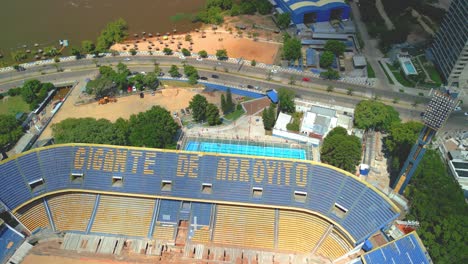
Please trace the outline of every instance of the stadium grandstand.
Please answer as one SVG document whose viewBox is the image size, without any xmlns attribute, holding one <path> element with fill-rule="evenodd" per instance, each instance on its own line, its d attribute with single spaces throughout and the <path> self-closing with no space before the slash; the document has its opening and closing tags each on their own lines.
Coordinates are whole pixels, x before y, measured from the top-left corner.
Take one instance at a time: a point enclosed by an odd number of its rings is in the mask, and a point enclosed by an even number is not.
<svg viewBox="0 0 468 264">
<path fill-rule="evenodd" d="M 393 255 L 424 251 L 416 233 L 404 237 L 395 250 L 389 246 L 374 250 L 364 255 L 355 256 L 373 234 L 385 232 L 401 213 L 395 204 L 371 185 L 346 172 L 328 165 L 307 160 L 213 153 L 83 144 L 64 144 L 35 149 L 0 162 L 0 175 L 2 182 L 0 200 L 5 212 L 11 213 L 10 225 L 0 225 L 0 247 L 8 246 L 9 251 L 0 256 L 4 262 L 19 246 L 26 236 L 33 236 L 44 230 L 66 233 L 62 247 L 67 248 L 80 247 L 80 251 L 86 251 L 85 247 L 90 247 L 89 252 L 98 252 L 120 254 L 122 247 L 132 245 L 138 253 L 158 255 L 169 245 L 179 246 L 184 253 L 183 258 L 214 260 L 230 263 L 249 257 L 257 259 L 257 263 L 272 263 L 280 258 L 273 254 L 284 254 L 291 263 L 307 263 L 290 261 L 293 255 L 318 256 L 331 262 L 352 256 L 352 262 L 371 263 L 379 251 L 389 260 Z M 124 242 L 130 239 L 147 241 L 142 244 Z M 105 251 L 105 245 L 110 245 L 110 250 Z M 428 263 L 424 262 L 396 262 L 401 263 Z"/>
<path fill-rule="evenodd" d="M 332 20 L 344 20 L 349 19 L 350 13 L 350 6 L 346 4 L 345 0 L 275 0 L 276 6 L 281 12 L 290 13 L 291 15 L 291 19 L 294 24 L 309 24 L 317 22 L 326 22 Z"/>
</svg>

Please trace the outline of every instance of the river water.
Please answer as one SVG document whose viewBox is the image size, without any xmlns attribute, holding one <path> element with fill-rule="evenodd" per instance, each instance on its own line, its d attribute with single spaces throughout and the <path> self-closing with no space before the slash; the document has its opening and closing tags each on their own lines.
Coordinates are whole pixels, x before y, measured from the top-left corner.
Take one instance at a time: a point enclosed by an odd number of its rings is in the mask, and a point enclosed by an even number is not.
<svg viewBox="0 0 468 264">
<path fill-rule="evenodd" d="M 199 25 L 191 23 L 190 19 L 178 20 L 174 17 L 180 17 L 184 14 L 194 14 L 202 8 L 206 0 L 2 0 L 0 4 L 0 52 L 7 56 L 14 50 L 25 45 L 32 49 L 35 42 L 43 46 L 58 45 L 58 39 L 68 39 L 71 46 L 80 46 L 82 40 L 89 39 L 95 41 L 100 32 L 107 23 L 120 17 L 124 18 L 128 22 L 131 35 L 144 31 L 153 34 L 157 32 L 164 33 L 175 29 L 179 32 L 184 32 L 195 28 Z"/>
</svg>

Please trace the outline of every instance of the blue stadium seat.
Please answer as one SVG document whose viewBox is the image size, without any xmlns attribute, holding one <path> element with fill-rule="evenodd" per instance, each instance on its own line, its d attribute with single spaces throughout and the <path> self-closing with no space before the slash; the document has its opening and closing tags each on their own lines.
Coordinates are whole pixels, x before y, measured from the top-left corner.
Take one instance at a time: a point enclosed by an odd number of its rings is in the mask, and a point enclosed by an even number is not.
<svg viewBox="0 0 468 264">
<path fill-rule="evenodd" d="M 191 216 L 191 220 L 190 222 L 192 225 L 195 224 L 195 216 L 196 218 L 196 224 L 202 226 L 209 226 L 212 212 L 212 209 L 213 205 L 209 203 L 203 203 L 193 202 L 192 205 L 191 212 L 192 210 Z"/>
<path fill-rule="evenodd" d="M 1 182 L 0 195 L 0 199 L 8 208 L 13 209 L 20 205 L 22 203 L 32 198 L 32 195 L 28 184 L 21 174 L 16 163 L 16 160 L 12 159 L 5 163 L 0 166 L 0 178 Z"/>
<path fill-rule="evenodd" d="M 159 212 L 157 220 L 158 222 L 171 223 L 177 223 L 178 221 L 178 213 L 181 205 L 181 201 L 171 200 L 162 200 L 161 199 L 160 204 Z"/>
</svg>

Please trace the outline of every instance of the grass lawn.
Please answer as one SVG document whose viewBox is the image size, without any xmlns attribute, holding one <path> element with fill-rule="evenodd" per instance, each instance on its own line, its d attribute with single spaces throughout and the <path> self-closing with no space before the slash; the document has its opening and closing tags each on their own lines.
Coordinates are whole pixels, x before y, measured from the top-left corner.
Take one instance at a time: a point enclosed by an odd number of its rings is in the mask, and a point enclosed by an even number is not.
<svg viewBox="0 0 468 264">
<path fill-rule="evenodd" d="M 19 112 L 29 113 L 30 112 L 29 105 L 25 102 L 21 96 L 17 96 L 13 97 L 8 96 L 1 100 L 0 101 L 0 114 L 5 114 L 14 115 Z"/>
<path fill-rule="evenodd" d="M 394 84 L 394 83 L 392 79 L 389 75 L 385 68 L 383 66 L 381 62 L 380 61 L 378 62 L 381 67 L 383 70 L 390 84 Z"/>
<path fill-rule="evenodd" d="M 442 80 L 439 73 L 438 72 L 433 64 L 429 61 L 427 59 L 424 55 L 419 56 L 419 58 L 421 62 L 423 68 L 424 67 L 428 73 L 432 81 L 438 86 L 439 86 L 442 84 Z"/>
<path fill-rule="evenodd" d="M 228 114 L 224 116 L 224 118 L 231 121 L 235 121 L 236 120 L 244 114 L 244 110 L 242 109 L 240 110 L 235 110 L 235 111 Z"/>
<path fill-rule="evenodd" d="M 411 82 L 405 78 L 406 77 L 402 75 L 400 71 L 400 68 L 395 67 L 392 65 L 387 63 L 387 65 L 391 70 L 393 75 L 398 82 L 402 85 L 406 87 L 413 87 L 416 85 L 412 82 Z"/>
<path fill-rule="evenodd" d="M 375 72 L 371 65 L 368 62 L 367 65 L 367 72 L 368 78 L 375 78 Z"/>
</svg>

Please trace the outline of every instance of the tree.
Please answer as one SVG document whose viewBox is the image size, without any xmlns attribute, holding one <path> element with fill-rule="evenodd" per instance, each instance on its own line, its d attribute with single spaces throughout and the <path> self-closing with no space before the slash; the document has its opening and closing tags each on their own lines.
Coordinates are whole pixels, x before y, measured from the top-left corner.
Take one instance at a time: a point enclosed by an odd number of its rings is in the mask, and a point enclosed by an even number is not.
<svg viewBox="0 0 468 264">
<path fill-rule="evenodd" d="M 320 57 L 320 63 L 319 61 L 320 67 L 324 68 L 328 68 L 332 65 L 335 58 L 334 54 L 330 51 L 324 51 Z"/>
<path fill-rule="evenodd" d="M 273 6 L 271 4 L 268 0 L 258 0 L 254 2 L 254 3 L 258 12 L 262 15 L 266 15 L 270 13 Z"/>
<path fill-rule="evenodd" d="M 291 17 L 290 13 L 286 12 L 277 15 L 277 22 L 278 26 L 282 29 L 288 28 L 291 22 Z"/>
<path fill-rule="evenodd" d="M 252 60 L 251 62 L 251 66 L 255 67 L 257 63 L 256 60 Z"/>
<path fill-rule="evenodd" d="M 89 81 L 86 86 L 86 92 L 89 94 L 95 94 L 96 99 L 97 98 L 101 98 L 107 96 L 112 95 L 115 93 L 115 89 L 116 87 L 114 82 L 109 78 L 97 78 L 97 79 Z"/>
<path fill-rule="evenodd" d="M 97 40 L 97 44 L 96 47 L 98 51 L 103 52 L 109 49 L 111 45 L 120 42 L 125 39 L 128 35 L 128 27 L 127 23 L 124 19 L 120 18 L 115 21 L 108 23 L 105 28 L 101 33 Z"/>
<path fill-rule="evenodd" d="M 214 24 L 218 25 L 223 23 L 224 21 L 221 8 L 217 6 L 213 6 L 203 10 L 197 14 L 195 21 L 200 21 L 207 24 Z"/>
<path fill-rule="evenodd" d="M 226 49 L 220 49 L 222 50 L 217 50 L 216 52 L 216 56 L 218 60 L 226 60 L 228 59 L 228 55 Z"/>
<path fill-rule="evenodd" d="M 230 88 L 227 88 L 226 93 L 226 107 L 227 113 L 233 112 L 235 107 L 235 105 L 232 99 L 232 94 Z"/>
<path fill-rule="evenodd" d="M 333 92 L 334 88 L 334 87 L 330 85 L 328 86 L 327 87 L 327 92 Z"/>
<path fill-rule="evenodd" d="M 137 54 L 137 50 L 132 48 L 132 49 L 129 50 L 130 54 L 130 55 L 135 56 Z"/>
<path fill-rule="evenodd" d="M 299 39 L 293 38 L 287 37 L 289 38 L 285 38 L 283 46 L 282 55 L 285 60 L 296 60 L 302 57 L 302 45 Z"/>
<path fill-rule="evenodd" d="M 347 95 L 352 96 L 353 95 L 353 91 L 355 91 L 351 88 L 347 88 Z"/>
<path fill-rule="evenodd" d="M 185 66 L 184 64 L 184 74 L 189 77 L 192 76 L 197 80 L 199 77 L 197 69 L 194 66 L 190 65 L 186 64 Z"/>
<path fill-rule="evenodd" d="M 226 104 L 226 100 L 224 94 L 221 94 L 221 100 L 220 98 L 221 104 L 221 109 L 223 113 L 223 114 L 227 114 L 228 112 L 227 106 Z"/>
<path fill-rule="evenodd" d="M 169 47 L 168 49 L 167 47 L 163 49 L 163 53 L 166 55 L 172 55 L 173 53 L 173 52 Z"/>
<path fill-rule="evenodd" d="M 423 126 L 421 123 L 413 121 L 404 123 L 396 122 L 392 123 L 388 132 L 389 135 L 385 138 L 385 145 L 388 150 L 391 154 L 392 158 L 395 157 L 400 161 L 404 161 L 408 155 L 410 151 L 412 146 L 417 140 L 419 133 Z M 399 171 L 402 165 L 403 164 L 398 164 L 398 167 L 394 168 L 395 170 Z"/>
<path fill-rule="evenodd" d="M 295 101 L 294 103 L 295 97 L 295 91 L 284 88 L 280 88 L 278 92 L 279 105 L 279 109 L 281 112 L 290 113 L 294 113 L 295 111 Z"/>
<path fill-rule="evenodd" d="M 188 78 L 188 84 L 193 85 L 197 84 L 198 82 L 198 80 L 196 76 L 194 75 L 190 75 Z"/>
<path fill-rule="evenodd" d="M 210 126 L 218 125 L 221 124 L 221 118 L 220 120 L 219 110 L 217 106 L 209 102 L 206 108 L 206 115 L 207 121 Z"/>
<path fill-rule="evenodd" d="M 207 58 L 208 57 L 208 53 L 204 50 L 202 50 L 198 52 L 198 55 L 202 58 Z"/>
<path fill-rule="evenodd" d="M 347 171 L 351 173 L 354 173 L 361 159 L 361 144 L 360 139 L 353 135 L 352 136 L 348 135 L 346 129 L 339 127 L 335 127 L 325 138 L 321 150 L 321 158 L 322 162 L 329 164 Z"/>
<path fill-rule="evenodd" d="M 191 56 L 191 52 L 187 49 L 185 48 L 184 47 L 181 51 L 184 56 Z"/>
<path fill-rule="evenodd" d="M 144 89 L 145 84 L 144 83 L 145 75 L 139 73 L 135 75 L 130 79 L 130 81 L 139 91 L 143 91 Z"/>
<path fill-rule="evenodd" d="M 331 80 L 336 80 L 340 78 L 339 72 L 335 70 L 331 69 L 333 68 L 328 68 L 327 71 L 321 72 L 320 75 L 323 78 Z"/>
<path fill-rule="evenodd" d="M 5 150 L 10 148 L 20 139 L 23 134 L 22 128 L 14 116 L 8 115 L 0 115 L 0 150 Z"/>
<path fill-rule="evenodd" d="M 175 65 L 171 65 L 171 67 L 169 71 L 167 72 L 169 73 L 171 77 L 176 78 L 176 77 L 180 77 L 181 74 L 179 72 L 179 68 Z"/>
<path fill-rule="evenodd" d="M 354 122 L 356 127 L 362 129 L 368 129 L 373 128 L 379 130 L 388 131 L 391 127 L 393 123 L 400 123 L 399 113 L 392 107 L 386 105 L 381 102 L 370 100 L 363 100 L 356 105 L 355 111 Z"/>
<path fill-rule="evenodd" d="M 152 90 L 156 90 L 159 85 L 159 81 L 158 76 L 155 72 L 150 72 L 146 74 L 143 79 L 143 84 L 148 88 Z"/>
<path fill-rule="evenodd" d="M 21 90 L 21 94 L 23 99 L 26 103 L 31 104 L 37 97 L 36 93 L 37 94 L 40 91 L 41 87 L 41 82 L 35 79 L 31 80 L 27 80 L 24 84 Z"/>
<path fill-rule="evenodd" d="M 206 110 L 208 103 L 207 99 L 203 96 L 199 94 L 196 94 L 192 99 L 189 104 L 189 108 L 190 108 L 192 112 L 193 118 L 196 122 L 201 122 L 206 120 Z"/>
<path fill-rule="evenodd" d="M 150 110 L 136 115 L 132 115 L 129 120 L 130 133 L 129 137 L 129 141 L 132 146 L 155 148 L 175 148 L 175 136 L 179 127 L 172 117 L 169 111 L 159 106 L 153 106 Z"/>
<path fill-rule="evenodd" d="M 71 52 L 72 55 L 75 56 L 76 60 L 77 59 L 81 58 L 81 53 L 80 49 L 76 48 L 77 47 L 72 47 Z"/>
<path fill-rule="evenodd" d="M 270 106 L 269 107 L 264 109 L 262 113 L 262 117 L 265 131 L 266 130 L 272 130 L 275 124 L 276 120 L 276 113 L 274 104 L 270 104 Z"/>
<path fill-rule="evenodd" d="M 94 43 L 90 40 L 85 40 L 81 42 L 82 51 L 86 53 L 86 54 L 90 54 L 94 52 L 96 47 L 95 47 Z"/>
<path fill-rule="evenodd" d="M 327 40 L 326 45 L 325 43 L 324 49 L 325 51 L 329 51 L 338 56 L 342 55 L 344 52 L 346 47 L 344 43 L 342 41 L 334 40 Z"/>
</svg>

